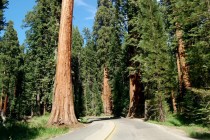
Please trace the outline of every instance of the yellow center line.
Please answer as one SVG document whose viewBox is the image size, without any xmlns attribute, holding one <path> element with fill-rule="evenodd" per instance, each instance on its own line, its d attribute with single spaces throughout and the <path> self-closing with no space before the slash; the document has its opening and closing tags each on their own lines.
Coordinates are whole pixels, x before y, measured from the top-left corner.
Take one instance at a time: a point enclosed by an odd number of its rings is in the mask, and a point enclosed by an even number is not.
<svg viewBox="0 0 210 140">
<path fill-rule="evenodd" d="M 116 123 L 114 121 L 114 127 L 110 133 L 105 139 L 106 140 L 111 140 L 112 136 L 113 138 L 114 132 L 116 132 Z"/>
</svg>

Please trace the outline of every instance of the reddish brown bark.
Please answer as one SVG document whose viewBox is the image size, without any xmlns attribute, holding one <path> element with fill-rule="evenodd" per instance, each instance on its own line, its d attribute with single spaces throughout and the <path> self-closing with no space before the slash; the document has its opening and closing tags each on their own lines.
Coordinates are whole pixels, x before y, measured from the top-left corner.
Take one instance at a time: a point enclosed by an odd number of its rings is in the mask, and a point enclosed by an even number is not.
<svg viewBox="0 0 210 140">
<path fill-rule="evenodd" d="M 108 71 L 107 68 L 104 68 L 104 72 L 103 85 L 103 90 L 102 97 L 104 112 L 105 115 L 111 115 L 112 113 L 112 104 L 111 89 L 109 83 Z"/>
<path fill-rule="evenodd" d="M 71 65 L 71 54 L 72 34 L 72 25 L 73 9 L 73 5 L 74 1 L 72 0 L 63 0 L 62 3 L 61 18 L 60 25 L 59 38 L 58 53 L 56 71 L 55 87 L 53 100 L 53 104 L 50 118 L 48 123 L 51 124 L 62 125 L 60 124 L 69 125 L 75 124 L 78 122 L 75 115 L 73 98 L 72 87 Z"/>
<path fill-rule="evenodd" d="M 191 85 L 189 77 L 189 67 L 186 62 L 185 48 L 185 44 L 183 40 L 183 30 L 182 32 L 181 27 L 179 23 L 176 23 L 176 36 L 178 40 L 178 56 L 180 63 L 180 69 L 182 73 L 182 77 L 185 88 L 187 89 L 191 87 Z"/>
<path fill-rule="evenodd" d="M 143 87 L 140 81 L 140 74 L 133 74 L 135 75 L 130 75 L 130 100 L 129 111 L 127 115 L 127 117 L 132 117 L 130 118 L 137 117 L 144 117 L 144 113 L 145 107 L 144 109 L 145 104 L 145 100 L 143 91 Z"/>
<path fill-rule="evenodd" d="M 8 95 L 6 95 L 4 100 L 4 104 L 3 111 L 4 115 L 6 115 L 7 110 L 8 98 L 9 100 Z"/>
<path fill-rule="evenodd" d="M 176 100 L 173 89 L 171 92 L 172 105 L 173 109 L 173 113 L 177 113 Z"/>
<path fill-rule="evenodd" d="M 182 74 L 181 70 L 179 56 L 177 52 L 176 56 L 177 60 L 177 67 L 178 75 L 179 89 L 181 95 L 182 89 L 183 88 L 182 85 L 183 85 Z"/>
<path fill-rule="evenodd" d="M 2 109 L 3 103 L 2 96 L 0 98 L 0 112 Z"/>
</svg>

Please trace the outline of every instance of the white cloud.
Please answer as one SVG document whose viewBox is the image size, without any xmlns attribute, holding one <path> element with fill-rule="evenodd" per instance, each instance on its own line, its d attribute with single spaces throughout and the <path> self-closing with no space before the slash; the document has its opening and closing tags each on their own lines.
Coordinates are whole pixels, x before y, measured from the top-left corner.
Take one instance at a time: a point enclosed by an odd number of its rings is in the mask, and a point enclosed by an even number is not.
<svg viewBox="0 0 210 140">
<path fill-rule="evenodd" d="M 84 7 L 86 11 L 88 11 L 90 14 L 90 16 L 85 18 L 86 20 L 90 20 L 94 19 L 95 14 L 97 10 L 96 7 L 93 6 L 88 4 L 89 3 L 84 2 L 84 0 L 75 0 L 75 5 Z"/>
</svg>

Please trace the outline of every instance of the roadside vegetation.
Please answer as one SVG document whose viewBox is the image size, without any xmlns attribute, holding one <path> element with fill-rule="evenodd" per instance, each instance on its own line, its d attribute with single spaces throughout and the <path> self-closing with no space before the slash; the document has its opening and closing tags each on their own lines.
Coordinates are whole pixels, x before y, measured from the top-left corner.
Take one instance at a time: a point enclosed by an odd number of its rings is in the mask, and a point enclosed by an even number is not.
<svg viewBox="0 0 210 140">
<path fill-rule="evenodd" d="M 71 128 L 62 126 L 63 127 L 53 126 L 47 126 L 47 122 L 49 118 L 49 115 L 44 115 L 46 116 L 37 117 L 24 121 L 18 121 L 8 120 L 5 125 L 5 127 L 1 125 L 0 126 L 0 132 L 1 132 L 0 136 L 0 140 L 41 140 L 48 139 L 54 137 L 58 135 L 61 135 L 66 133 L 69 132 L 70 129 Z"/>
<path fill-rule="evenodd" d="M 193 123 L 184 123 L 186 122 L 181 120 L 183 119 L 179 117 L 176 115 L 169 115 L 166 120 L 165 122 L 161 122 L 150 120 L 149 122 L 161 125 L 172 127 L 174 128 L 183 130 L 188 136 L 194 138 L 202 140 L 209 140 L 210 138 L 210 128 L 204 125 L 201 125 Z"/>
</svg>

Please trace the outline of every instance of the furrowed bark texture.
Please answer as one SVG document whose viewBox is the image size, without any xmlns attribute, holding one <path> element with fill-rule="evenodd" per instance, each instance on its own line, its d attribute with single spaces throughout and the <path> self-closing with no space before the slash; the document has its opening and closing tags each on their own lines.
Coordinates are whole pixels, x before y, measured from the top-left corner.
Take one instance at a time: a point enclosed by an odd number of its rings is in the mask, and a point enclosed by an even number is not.
<svg viewBox="0 0 210 140">
<path fill-rule="evenodd" d="M 104 112 L 105 115 L 111 115 L 112 113 L 112 104 L 111 89 L 109 83 L 108 72 L 107 68 L 104 68 L 104 72 L 103 85 L 103 90 L 102 97 Z"/>
<path fill-rule="evenodd" d="M 183 38 L 183 31 L 182 31 L 179 23 L 176 23 L 176 36 L 178 40 L 178 54 L 180 63 L 180 67 L 182 74 L 182 76 L 185 88 L 187 89 L 191 87 L 191 84 L 189 78 L 189 67 L 186 62 L 185 47 L 185 46 Z"/>
<path fill-rule="evenodd" d="M 179 87 L 179 91 L 181 95 L 182 93 L 183 85 L 182 74 L 180 65 L 180 61 L 178 53 L 176 54 L 177 64 L 178 77 Z"/>
<path fill-rule="evenodd" d="M 51 124 L 62 125 L 62 124 L 66 125 L 70 125 L 75 124 L 78 122 L 75 115 L 73 98 L 72 87 L 71 65 L 71 54 L 72 34 L 72 25 L 73 9 L 73 5 L 74 1 L 72 0 L 63 0 L 62 3 L 61 19 L 60 24 L 59 38 L 58 53 L 56 71 L 55 87 L 53 100 L 53 104 L 50 118 L 48 123 Z"/>
<path fill-rule="evenodd" d="M 129 111 L 127 115 L 127 117 L 133 118 L 144 117 L 145 105 L 145 99 L 143 91 L 143 87 L 140 81 L 140 74 L 133 74 L 135 75 L 130 75 L 130 100 Z"/>
</svg>

